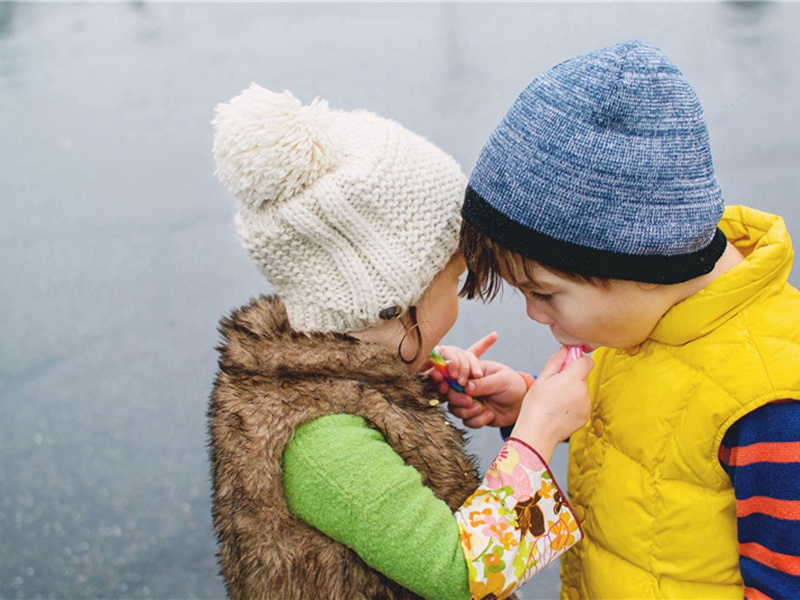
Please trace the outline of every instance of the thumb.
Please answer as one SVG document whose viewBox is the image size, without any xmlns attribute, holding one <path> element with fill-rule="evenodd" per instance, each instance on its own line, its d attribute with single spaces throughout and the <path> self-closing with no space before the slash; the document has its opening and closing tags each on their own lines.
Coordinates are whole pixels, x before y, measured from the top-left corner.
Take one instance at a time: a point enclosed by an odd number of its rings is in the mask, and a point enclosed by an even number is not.
<svg viewBox="0 0 800 600">
<path fill-rule="evenodd" d="M 484 376 L 483 378 L 470 380 L 467 385 L 465 390 L 468 395 L 475 397 L 479 397 L 490 396 L 504 390 L 504 381 L 502 371 Z"/>
<path fill-rule="evenodd" d="M 480 357 L 483 354 L 498 340 L 499 336 L 497 332 L 492 332 L 479 340 L 470 346 L 466 351 L 473 353 L 476 357 Z"/>
<path fill-rule="evenodd" d="M 540 372 L 539 379 L 545 379 L 553 376 L 561 371 L 561 368 L 567 356 L 568 350 L 566 346 L 562 346 L 546 363 Z"/>
<path fill-rule="evenodd" d="M 594 361 L 588 356 L 585 355 L 571 362 L 562 369 L 562 372 L 570 376 L 579 377 L 583 380 L 585 380 L 594 367 Z"/>
</svg>

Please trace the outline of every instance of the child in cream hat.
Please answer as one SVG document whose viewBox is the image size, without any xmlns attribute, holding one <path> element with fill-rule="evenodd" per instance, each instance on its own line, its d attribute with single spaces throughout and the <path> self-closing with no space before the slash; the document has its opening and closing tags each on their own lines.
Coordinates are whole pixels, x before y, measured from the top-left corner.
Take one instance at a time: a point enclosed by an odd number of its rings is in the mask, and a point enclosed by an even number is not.
<svg viewBox="0 0 800 600">
<path fill-rule="evenodd" d="M 237 199 L 236 229 L 250 257 L 272 285 L 277 295 L 257 299 L 222 320 L 219 369 L 209 408 L 214 519 L 222 571 L 233 598 L 436 598 L 505 597 L 582 537 L 578 524 L 546 465 L 555 445 L 585 423 L 589 405 L 585 379 L 593 363 L 585 357 L 561 371 L 564 349 L 546 365 L 523 405 L 516 427 L 481 486 L 472 459 L 465 453 L 463 433 L 449 424 L 433 391 L 418 373 L 428 367 L 427 355 L 456 321 L 458 281 L 466 266 L 457 251 L 465 177 L 453 159 L 429 142 L 392 121 L 364 111 L 336 111 L 319 99 L 304 106 L 288 92 L 275 93 L 254 85 L 216 109 L 214 151 L 220 178 Z M 475 515 L 491 515 L 496 528 L 476 525 Z M 479 544 L 495 560 L 493 569 L 475 550 Z M 488 343 L 472 348 L 479 355 Z"/>
</svg>

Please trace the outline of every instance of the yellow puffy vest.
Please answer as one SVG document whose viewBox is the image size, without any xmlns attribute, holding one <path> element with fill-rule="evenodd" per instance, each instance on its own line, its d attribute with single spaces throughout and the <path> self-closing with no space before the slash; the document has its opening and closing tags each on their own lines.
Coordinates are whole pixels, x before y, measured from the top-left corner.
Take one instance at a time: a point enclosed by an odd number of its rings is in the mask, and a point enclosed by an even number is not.
<svg viewBox="0 0 800 600">
<path fill-rule="evenodd" d="M 735 498 L 730 481 L 718 462 L 718 450 L 725 432 L 738 419 L 769 401 L 786 398 L 800 399 L 800 292 L 786 283 L 794 254 L 782 219 L 745 207 L 728 207 L 719 228 L 745 256 L 745 261 L 723 274 L 704 289 L 670 309 L 644 343 L 635 351 L 600 349 L 593 355 L 596 365 L 590 380 L 594 409 L 589 424 L 571 437 L 568 477 L 569 496 L 587 537 L 564 556 L 562 564 L 562 598 L 743 598 L 738 559 Z"/>
</svg>

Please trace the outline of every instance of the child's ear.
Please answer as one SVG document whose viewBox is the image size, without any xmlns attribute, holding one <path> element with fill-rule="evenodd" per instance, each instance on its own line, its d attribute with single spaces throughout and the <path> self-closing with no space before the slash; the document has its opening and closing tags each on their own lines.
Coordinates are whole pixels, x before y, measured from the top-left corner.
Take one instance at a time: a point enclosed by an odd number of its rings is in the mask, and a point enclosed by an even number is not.
<svg viewBox="0 0 800 600">
<path fill-rule="evenodd" d="M 650 290 L 654 289 L 660 285 L 656 283 L 640 282 L 636 282 L 639 287 L 644 290 Z"/>
</svg>

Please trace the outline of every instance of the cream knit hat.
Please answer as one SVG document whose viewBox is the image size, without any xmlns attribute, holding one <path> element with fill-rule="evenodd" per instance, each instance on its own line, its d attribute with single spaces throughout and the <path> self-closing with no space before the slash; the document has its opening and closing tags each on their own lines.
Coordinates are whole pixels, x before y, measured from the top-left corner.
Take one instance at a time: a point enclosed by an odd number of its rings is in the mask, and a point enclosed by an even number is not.
<svg viewBox="0 0 800 600">
<path fill-rule="evenodd" d="M 379 323 L 381 310 L 397 305 L 403 311 L 416 304 L 437 273 L 442 270 L 457 247 L 466 178 L 451 157 L 426 140 L 392 121 L 364 111 L 350 112 L 330 110 L 326 102 L 317 99 L 305 107 L 288 91 L 277 94 L 254 84 L 233 99 L 216 107 L 214 149 L 218 177 L 237 198 L 236 229 L 248 254 L 284 302 L 292 328 L 302 331 L 343 332 L 359 330 Z"/>
</svg>

